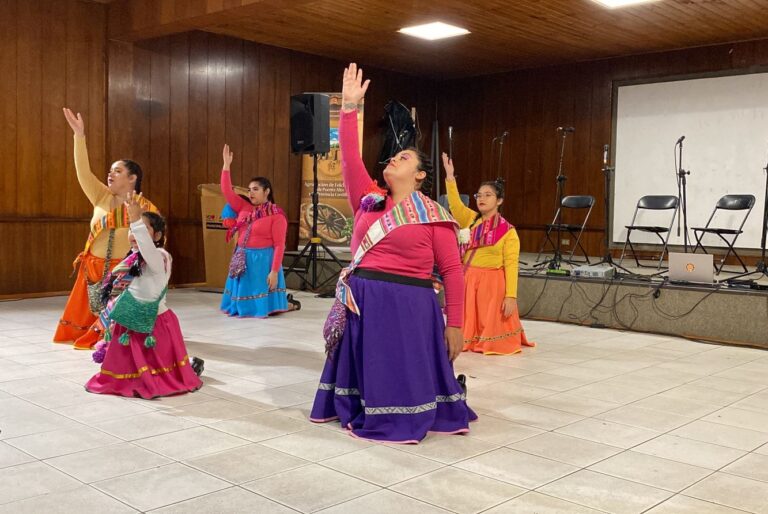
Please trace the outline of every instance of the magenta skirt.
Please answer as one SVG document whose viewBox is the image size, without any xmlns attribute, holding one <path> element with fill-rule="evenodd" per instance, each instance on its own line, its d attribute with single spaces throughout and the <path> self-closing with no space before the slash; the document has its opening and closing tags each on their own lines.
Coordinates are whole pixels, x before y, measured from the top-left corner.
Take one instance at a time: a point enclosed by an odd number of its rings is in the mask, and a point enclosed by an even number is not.
<svg viewBox="0 0 768 514">
<path fill-rule="evenodd" d="M 116 325 L 99 372 L 90 379 L 85 386 L 87 391 L 98 394 L 108 394 L 149 399 L 195 391 L 204 385 L 192 368 L 178 320 L 174 312 L 168 310 L 157 317 L 152 335 L 156 338 L 156 347 L 147 349 L 144 345 L 146 334 L 130 333 L 129 344 L 124 346 L 118 342 L 119 336 L 127 330 L 120 325 Z"/>
</svg>

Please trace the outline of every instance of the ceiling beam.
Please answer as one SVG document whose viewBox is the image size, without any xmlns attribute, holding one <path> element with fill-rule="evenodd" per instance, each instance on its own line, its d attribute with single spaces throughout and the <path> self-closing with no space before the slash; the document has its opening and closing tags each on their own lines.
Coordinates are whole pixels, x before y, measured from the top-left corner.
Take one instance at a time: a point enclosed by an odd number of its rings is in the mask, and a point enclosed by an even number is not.
<svg viewBox="0 0 768 514">
<path fill-rule="evenodd" d="M 214 25 L 236 23 L 245 17 L 288 9 L 300 9 L 302 5 L 313 2 L 317 0 L 118 0 L 108 5 L 108 38 L 112 40 L 135 41 L 165 36 L 193 30 L 201 30 Z"/>
</svg>

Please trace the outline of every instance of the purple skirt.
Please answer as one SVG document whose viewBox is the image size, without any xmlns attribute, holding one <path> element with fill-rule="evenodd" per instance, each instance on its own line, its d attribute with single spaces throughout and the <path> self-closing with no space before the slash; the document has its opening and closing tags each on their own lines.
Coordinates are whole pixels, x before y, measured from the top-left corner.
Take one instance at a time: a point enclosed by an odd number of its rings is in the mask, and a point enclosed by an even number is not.
<svg viewBox="0 0 768 514">
<path fill-rule="evenodd" d="M 349 314 L 343 337 L 332 359 L 326 361 L 310 417 L 313 422 L 325 422 L 337 420 L 356 437 L 392 443 L 418 443 L 430 432 L 449 434 L 467 433 L 469 422 L 478 418 L 467 405 L 465 396 L 455 377 L 452 365 L 448 358 L 444 337 L 445 324 L 434 289 L 361 278 L 353 275 L 349 281 L 361 315 Z"/>
</svg>

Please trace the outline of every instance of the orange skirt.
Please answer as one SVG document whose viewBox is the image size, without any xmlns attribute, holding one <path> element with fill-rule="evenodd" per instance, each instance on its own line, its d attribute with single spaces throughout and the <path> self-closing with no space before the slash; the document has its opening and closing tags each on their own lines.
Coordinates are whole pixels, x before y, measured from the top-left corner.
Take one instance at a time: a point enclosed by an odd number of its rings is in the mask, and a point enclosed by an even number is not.
<svg viewBox="0 0 768 514">
<path fill-rule="evenodd" d="M 522 346 L 535 346 L 535 343 L 529 342 L 522 327 L 517 310 L 509 317 L 504 317 L 502 309 L 505 293 L 505 277 L 503 269 L 480 268 L 469 266 L 465 273 L 465 293 L 464 316 L 464 351 L 471 351 L 486 354 L 508 355 L 520 352 Z"/>
<path fill-rule="evenodd" d="M 92 283 L 103 279 L 103 274 L 105 259 L 85 252 L 81 257 L 75 282 L 58 325 L 53 341 L 57 343 L 74 344 L 75 349 L 91 349 L 100 338 L 100 331 L 96 323 L 97 317 L 90 311 L 86 279 Z M 121 260 L 112 258 L 109 265 L 110 270 Z"/>
</svg>

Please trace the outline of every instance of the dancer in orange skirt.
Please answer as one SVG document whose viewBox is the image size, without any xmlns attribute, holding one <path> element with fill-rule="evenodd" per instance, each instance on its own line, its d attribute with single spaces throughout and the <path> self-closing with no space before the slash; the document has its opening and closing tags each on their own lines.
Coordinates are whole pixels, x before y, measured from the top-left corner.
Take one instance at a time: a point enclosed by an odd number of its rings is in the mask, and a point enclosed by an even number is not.
<svg viewBox="0 0 768 514">
<path fill-rule="evenodd" d="M 78 181 L 83 191 L 93 206 L 93 214 L 90 226 L 90 233 L 83 250 L 77 257 L 74 263 L 78 270 L 74 285 L 58 325 L 53 341 L 57 343 L 73 344 L 76 349 L 91 349 L 101 337 L 101 327 L 97 322 L 97 299 L 100 294 L 93 285 L 101 283 L 109 270 L 122 260 L 129 250 L 128 237 L 129 218 L 123 204 L 130 193 L 141 191 L 142 169 L 137 163 L 126 159 L 115 161 L 108 172 L 106 185 L 91 172 L 86 145 L 84 120 L 80 114 L 75 115 L 71 110 L 64 108 L 64 114 L 74 134 L 74 158 Z M 140 203 L 143 210 L 157 212 L 157 208 L 141 196 Z M 89 299 L 89 283 L 92 292 Z"/>
<path fill-rule="evenodd" d="M 465 274 L 464 333 L 464 351 L 470 351 L 491 355 L 507 355 L 520 352 L 522 346 L 536 346 L 533 342 L 528 341 L 520 321 L 516 299 L 518 279 L 520 242 L 515 228 L 497 212 L 504 199 L 504 183 L 502 179 L 482 183 L 475 196 L 479 213 L 462 204 L 455 179 L 453 162 L 444 152 L 442 156 L 446 175 L 446 191 L 451 213 L 462 228 L 460 242 L 462 249 Z"/>
</svg>

